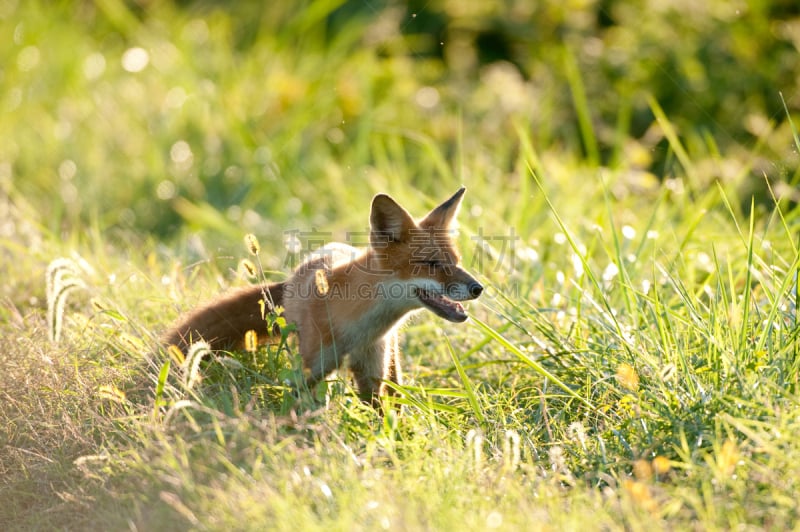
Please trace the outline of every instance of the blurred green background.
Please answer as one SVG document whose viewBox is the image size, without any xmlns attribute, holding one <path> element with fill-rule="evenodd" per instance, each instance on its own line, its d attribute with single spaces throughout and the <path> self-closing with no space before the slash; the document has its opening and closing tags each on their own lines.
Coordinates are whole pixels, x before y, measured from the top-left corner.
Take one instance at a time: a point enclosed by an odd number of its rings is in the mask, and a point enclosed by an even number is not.
<svg viewBox="0 0 800 532">
<path fill-rule="evenodd" d="M 704 189 L 718 180 L 732 182 L 748 205 L 750 194 L 765 195 L 764 175 L 779 192 L 795 197 L 798 160 L 781 94 L 790 114 L 800 111 L 800 3 L 785 1 L 499 1 L 495 0 L 226 2 L 194 1 L 172 2 L 107 0 L 67 2 L 0 0 L 0 184 L 3 192 L 30 206 L 48 229 L 70 233 L 88 226 L 124 236 L 150 234 L 167 241 L 197 230 L 238 239 L 244 231 L 277 235 L 294 224 L 363 226 L 366 201 L 377 191 L 438 197 L 460 184 L 519 189 L 527 171 L 519 158 L 520 131 L 530 138 L 536 152 L 579 173 L 608 168 L 624 175 L 623 186 L 635 191 L 684 173 L 654 117 L 652 102 L 659 103 L 694 164 L 689 189 Z M 543 177 L 557 188 L 558 171 Z"/>
</svg>

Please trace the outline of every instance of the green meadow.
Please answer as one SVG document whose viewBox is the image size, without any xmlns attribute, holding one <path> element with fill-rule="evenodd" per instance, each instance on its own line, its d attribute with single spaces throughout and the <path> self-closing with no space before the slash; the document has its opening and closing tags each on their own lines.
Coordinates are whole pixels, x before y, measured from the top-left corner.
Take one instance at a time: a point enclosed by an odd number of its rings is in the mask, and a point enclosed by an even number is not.
<svg viewBox="0 0 800 532">
<path fill-rule="evenodd" d="M 800 9 L 791 1 L 418 1 L 181 2 L 0 0 L 0 344 L 0 530 L 784 530 L 798 527 L 800 480 L 800 368 L 798 268 L 800 264 Z M 248 351 L 175 353 L 157 345 L 157 338 L 179 315 L 231 287 L 284 279 L 307 251 L 331 240 L 365 244 L 371 197 L 384 191 L 419 217 L 465 185 L 457 238 L 464 266 L 485 285 L 484 295 L 466 305 L 472 319 L 455 325 L 424 311 L 406 323 L 401 341 L 406 382 L 384 418 L 358 401 L 347 370 L 309 391 L 292 341 Z M 249 233 L 261 244 L 256 258 L 244 243 Z"/>
</svg>

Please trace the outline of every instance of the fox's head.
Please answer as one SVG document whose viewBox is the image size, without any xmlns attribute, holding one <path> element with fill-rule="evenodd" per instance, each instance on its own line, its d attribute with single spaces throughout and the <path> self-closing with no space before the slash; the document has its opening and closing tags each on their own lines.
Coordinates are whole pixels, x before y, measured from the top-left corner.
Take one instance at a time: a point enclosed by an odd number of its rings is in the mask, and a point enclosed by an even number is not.
<svg viewBox="0 0 800 532">
<path fill-rule="evenodd" d="M 407 301 L 412 306 L 427 308 L 439 316 L 453 322 L 461 322 L 467 319 L 467 314 L 459 302 L 477 298 L 483 291 L 482 285 L 459 266 L 460 257 L 451 238 L 450 224 L 457 214 L 465 190 L 463 186 L 451 197 L 435 208 L 417 223 L 410 214 L 388 195 L 380 194 L 375 196 L 372 203 L 370 219 L 370 242 L 375 260 L 371 266 L 391 278 L 392 289 L 402 293 L 388 295 Z"/>
</svg>

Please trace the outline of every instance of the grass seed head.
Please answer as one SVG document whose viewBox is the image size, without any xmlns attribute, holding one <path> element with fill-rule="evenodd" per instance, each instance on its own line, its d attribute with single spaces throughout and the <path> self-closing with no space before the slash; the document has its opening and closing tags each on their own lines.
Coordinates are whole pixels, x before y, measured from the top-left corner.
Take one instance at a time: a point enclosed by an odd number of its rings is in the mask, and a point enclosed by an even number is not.
<svg viewBox="0 0 800 532">
<path fill-rule="evenodd" d="M 506 467 L 514 471 L 519 466 L 520 460 L 520 437 L 518 432 L 509 429 L 505 431 L 505 437 L 503 443 L 503 455 Z"/>
<path fill-rule="evenodd" d="M 244 342 L 246 351 L 253 353 L 257 350 L 258 344 L 258 336 L 256 330 L 249 330 L 245 333 Z"/>
<path fill-rule="evenodd" d="M 640 481 L 648 481 L 652 479 L 653 475 L 653 468 L 651 464 L 648 460 L 644 459 L 640 459 L 633 462 L 633 473 L 635 478 Z"/>
<path fill-rule="evenodd" d="M 737 443 L 732 439 L 727 439 L 718 452 L 716 457 L 717 465 L 724 476 L 732 476 L 739 459 L 739 449 Z"/>
<path fill-rule="evenodd" d="M 659 475 L 663 475 L 669 472 L 671 468 L 670 460 L 663 456 L 656 456 L 652 462 L 652 466 L 655 473 Z"/>
<path fill-rule="evenodd" d="M 471 429 L 467 432 L 466 439 L 466 446 L 472 448 L 472 456 L 474 465 L 477 469 L 482 465 L 483 459 L 483 447 L 484 437 L 482 431 L 475 429 Z"/>
<path fill-rule="evenodd" d="M 172 344 L 167 348 L 167 352 L 169 356 L 172 360 L 174 362 L 179 366 L 183 366 L 185 362 L 185 357 L 183 351 L 176 345 Z"/>
<path fill-rule="evenodd" d="M 629 479 L 625 479 L 622 484 L 625 491 L 627 492 L 634 504 L 650 512 L 657 510 L 657 503 L 652 494 L 650 486 L 642 482 Z"/>
<path fill-rule="evenodd" d="M 260 246 L 257 238 L 254 234 L 250 233 L 244 237 L 245 244 L 248 250 L 252 255 L 258 255 L 260 252 Z"/>
<path fill-rule="evenodd" d="M 315 273 L 315 285 L 317 290 L 319 294 L 323 296 L 327 294 L 329 290 L 329 286 L 326 275 L 325 271 L 321 269 L 317 269 Z"/>
<path fill-rule="evenodd" d="M 634 392 L 638 390 L 639 384 L 639 377 L 634 368 L 626 363 L 622 363 L 617 367 L 616 374 L 616 380 L 623 388 Z"/>
<path fill-rule="evenodd" d="M 256 267 L 253 262 L 247 259 L 242 259 L 240 262 L 240 268 L 245 272 L 248 277 L 253 278 L 257 277 L 257 271 Z"/>
<path fill-rule="evenodd" d="M 200 377 L 199 372 L 199 366 L 204 356 L 211 353 L 210 345 L 204 341 L 200 341 L 192 344 L 189 349 L 185 360 L 184 377 L 184 383 L 187 389 L 192 389 L 193 387 Z"/>
</svg>

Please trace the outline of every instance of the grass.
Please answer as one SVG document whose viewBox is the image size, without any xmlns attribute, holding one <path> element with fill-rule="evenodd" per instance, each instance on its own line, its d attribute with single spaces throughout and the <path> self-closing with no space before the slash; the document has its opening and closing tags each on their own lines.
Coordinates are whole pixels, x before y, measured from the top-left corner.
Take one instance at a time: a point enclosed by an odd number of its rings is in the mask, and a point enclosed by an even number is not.
<svg viewBox="0 0 800 532">
<path fill-rule="evenodd" d="M 96 529 L 577 529 L 784 529 L 797 526 L 798 445 L 798 214 L 791 191 L 797 182 L 792 98 L 776 105 L 786 110 L 751 142 L 737 143 L 672 117 L 660 98 L 626 91 L 610 126 L 600 118 L 596 80 L 575 49 L 554 42 L 543 52 L 562 68 L 564 86 L 522 78 L 503 62 L 463 72 L 421 52 L 407 13 L 398 7 L 341 17 L 335 1 L 257 8 L 240 17 L 204 3 L 131 9 L 120 1 L 91 4 L 6 3 L 0 6 L 3 62 L 0 162 L 0 353 L 0 526 L 5 530 Z M 398 391 L 404 410 L 381 418 L 357 400 L 345 372 L 316 396 L 303 388 L 293 346 L 229 353 L 198 352 L 187 360 L 156 348 L 155 339 L 180 313 L 230 286 L 248 282 L 239 261 L 252 257 L 242 239 L 251 232 L 260 239 L 259 267 L 279 280 L 289 270 L 285 239 L 297 235 L 303 244 L 363 237 L 371 195 L 386 191 L 419 216 L 463 183 L 469 188 L 459 220 L 464 265 L 486 285 L 485 295 L 468 305 L 472 320 L 456 326 L 422 314 L 407 326 L 401 343 L 409 383 Z M 628 124 L 645 111 L 650 133 L 635 136 Z M 555 103 L 572 105 L 571 119 Z"/>
</svg>

